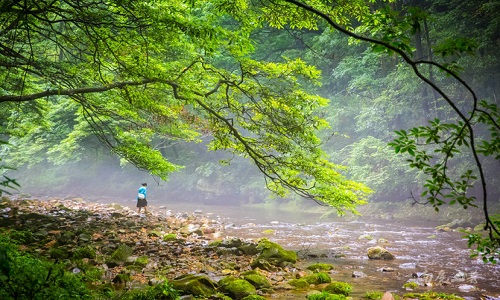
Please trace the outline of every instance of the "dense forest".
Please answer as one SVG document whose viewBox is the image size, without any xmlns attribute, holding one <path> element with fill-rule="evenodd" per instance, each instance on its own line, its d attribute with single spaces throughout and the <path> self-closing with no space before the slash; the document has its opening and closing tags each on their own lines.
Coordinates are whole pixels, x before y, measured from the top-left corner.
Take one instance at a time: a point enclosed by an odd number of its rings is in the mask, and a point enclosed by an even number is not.
<svg viewBox="0 0 500 300">
<path fill-rule="evenodd" d="M 438 209 L 445 204 L 482 207 L 491 239 L 499 226 L 490 218 L 489 205 L 498 204 L 500 193 L 498 82 L 500 71 L 499 45 L 500 41 L 500 2 L 492 0 L 296 1 L 181 1 L 122 1 L 116 0 L 0 1 L 0 121 L 2 192 L 20 191 L 48 195 L 74 194 L 127 197 L 144 178 L 157 180 L 168 192 L 170 201 L 231 201 L 235 204 L 277 201 L 284 203 L 307 199 L 336 208 L 341 214 L 369 201 L 425 202 Z"/>
</svg>

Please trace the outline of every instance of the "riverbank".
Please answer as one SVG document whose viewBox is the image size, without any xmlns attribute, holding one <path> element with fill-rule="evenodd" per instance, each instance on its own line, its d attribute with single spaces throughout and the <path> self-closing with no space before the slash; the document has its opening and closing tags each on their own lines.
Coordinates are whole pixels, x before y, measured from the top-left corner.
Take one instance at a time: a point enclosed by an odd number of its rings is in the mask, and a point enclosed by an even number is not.
<svg viewBox="0 0 500 300">
<path fill-rule="evenodd" d="M 255 245 L 253 241 L 268 235 L 259 229 L 255 232 L 259 237 L 248 239 L 234 235 L 236 227 L 223 218 L 202 211 L 180 212 L 169 210 L 162 206 L 152 207 L 148 215 L 137 214 L 131 207 L 121 204 L 88 202 L 81 198 L 36 200 L 11 200 L 4 198 L 0 204 L 0 227 L 3 233 L 17 238 L 21 250 L 46 259 L 65 261 L 67 270 L 89 274 L 100 274 L 94 281 L 95 288 L 109 287 L 116 293 L 155 283 L 164 278 L 172 281 L 187 274 L 201 274 L 216 282 L 224 277 L 231 276 L 237 277 L 252 269 L 251 265 L 256 259 L 256 253 L 247 254 L 233 247 L 214 247 L 213 242 L 225 240 L 228 235 L 232 235 L 231 240 L 238 240 L 249 245 Z M 275 299 L 303 299 L 312 290 L 321 289 L 324 285 L 312 286 L 306 289 L 298 290 L 289 284 L 290 280 L 309 275 L 312 272 L 306 269 L 317 257 L 310 260 L 302 259 L 295 264 L 268 270 L 259 270 L 269 281 L 271 288 L 258 291 L 262 296 Z M 352 274 L 352 266 L 343 265 L 340 269 L 328 271 L 329 276 L 335 279 L 340 274 Z M 126 257 L 111 259 L 121 248 Z"/>
</svg>

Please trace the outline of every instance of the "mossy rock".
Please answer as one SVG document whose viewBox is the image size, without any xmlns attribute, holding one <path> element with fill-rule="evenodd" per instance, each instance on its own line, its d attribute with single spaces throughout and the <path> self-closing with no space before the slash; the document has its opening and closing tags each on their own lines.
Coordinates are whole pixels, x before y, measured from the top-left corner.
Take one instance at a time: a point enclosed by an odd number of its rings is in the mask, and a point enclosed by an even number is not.
<svg viewBox="0 0 500 300">
<path fill-rule="evenodd" d="M 329 283 L 332 281 L 330 277 L 327 273 L 323 272 L 317 272 L 319 273 L 314 273 L 310 275 L 305 276 L 301 279 L 307 280 L 306 281 L 311 284 L 316 284 Z"/>
<path fill-rule="evenodd" d="M 217 288 L 217 284 L 205 276 L 187 274 L 176 278 L 170 281 L 171 286 L 185 295 L 192 295 L 196 297 L 208 297 L 215 294 Z"/>
<path fill-rule="evenodd" d="M 219 247 L 230 248 L 237 248 L 241 247 L 244 243 L 241 239 L 237 238 L 233 238 L 231 239 L 223 240 L 219 245 Z"/>
<path fill-rule="evenodd" d="M 151 237 L 161 237 L 162 235 L 162 233 L 161 232 L 156 230 L 151 230 L 153 231 L 148 232 L 148 236 Z"/>
<path fill-rule="evenodd" d="M 379 300 L 383 298 L 384 292 L 376 291 L 369 291 L 365 293 L 365 298 L 371 300 Z"/>
<path fill-rule="evenodd" d="M 252 264 L 252 268 L 260 267 L 266 265 L 265 263 L 259 262 L 263 260 L 273 266 L 281 267 L 285 267 L 289 263 L 294 264 L 297 260 L 297 254 L 293 251 L 288 250 L 284 250 L 280 245 L 270 241 L 266 239 L 262 239 L 258 244 L 257 249 L 261 252 L 257 259 Z"/>
<path fill-rule="evenodd" d="M 328 271 L 334 269 L 334 266 L 330 264 L 324 263 L 316 263 L 307 267 L 308 270 L 313 271 Z"/>
<path fill-rule="evenodd" d="M 350 284 L 343 282 L 333 282 L 331 283 L 322 290 L 324 291 L 333 294 L 341 294 L 347 296 L 348 296 L 352 290 L 352 286 Z"/>
<path fill-rule="evenodd" d="M 223 288 L 224 292 L 228 294 L 231 298 L 236 299 L 242 299 L 250 295 L 255 294 L 256 294 L 256 289 L 251 283 L 246 280 L 242 279 L 238 279 L 231 281 L 224 286 Z"/>
<path fill-rule="evenodd" d="M 231 282 L 236 280 L 239 279 L 233 276 L 227 276 L 225 277 L 224 277 L 218 281 L 218 282 L 219 287 L 223 287 L 222 288 Z"/>
<path fill-rule="evenodd" d="M 133 248 L 124 244 L 122 244 L 112 253 L 110 257 L 106 262 L 107 263 L 109 267 L 115 267 L 113 266 L 123 265 L 132 254 L 133 252 Z"/>
<path fill-rule="evenodd" d="M 134 263 L 135 264 L 143 267 L 147 265 L 149 261 L 149 257 L 147 256 L 141 256 L 137 258 Z"/>
<path fill-rule="evenodd" d="M 262 259 L 256 259 L 251 263 L 251 267 L 254 269 L 259 269 L 269 271 L 277 271 L 277 267 L 272 264 L 266 260 Z"/>
<path fill-rule="evenodd" d="M 391 260 L 395 258 L 394 255 L 384 248 L 379 246 L 375 246 L 377 247 L 372 247 L 368 248 L 367 253 L 369 259 L 374 259 Z"/>
<path fill-rule="evenodd" d="M 259 253 L 259 251 L 256 244 L 252 243 L 246 243 L 237 248 L 244 254 L 247 255 L 255 255 Z"/>
<path fill-rule="evenodd" d="M 326 292 L 322 291 L 324 292 L 313 292 L 307 295 L 306 299 L 309 300 L 343 300 L 350 299 L 352 298 L 348 298 L 344 295 L 340 294 L 333 294 Z"/>
<path fill-rule="evenodd" d="M 177 235 L 172 233 L 168 233 L 170 234 L 166 234 L 163 238 L 163 241 L 173 241 L 177 240 Z"/>
<path fill-rule="evenodd" d="M 485 224 L 484 223 L 476 225 L 473 229 L 473 231 L 478 232 L 480 232 L 485 231 L 484 226 L 485 228 Z"/>
<path fill-rule="evenodd" d="M 359 235 L 358 240 L 369 240 L 367 241 L 373 240 L 373 237 L 371 235 L 365 234 L 360 236 Z"/>
<path fill-rule="evenodd" d="M 288 280 L 288 284 L 292 286 L 297 289 L 305 290 L 309 289 L 310 285 L 310 283 L 306 280 L 302 278 L 298 279 L 293 279 L 289 281 Z"/>
<path fill-rule="evenodd" d="M 266 300 L 266 298 L 262 296 L 254 294 L 252 295 L 250 295 L 243 298 L 240 300 Z"/>
<path fill-rule="evenodd" d="M 208 247 L 218 247 L 222 244 L 222 240 L 217 240 L 210 242 L 208 245 Z"/>
<path fill-rule="evenodd" d="M 59 245 L 64 245 L 70 243 L 74 240 L 75 235 L 73 232 L 69 231 L 64 231 L 58 239 L 57 241 Z"/>
<path fill-rule="evenodd" d="M 126 273 L 121 273 L 116 275 L 112 282 L 115 283 L 125 283 L 130 281 L 131 279 L 130 274 Z"/>
<path fill-rule="evenodd" d="M 212 296 L 211 297 L 210 299 L 217 300 L 233 300 L 232 298 L 219 292 Z"/>
<path fill-rule="evenodd" d="M 252 271 L 248 271 L 241 274 L 241 278 L 246 280 L 252 284 L 256 289 L 260 289 L 269 288 L 271 287 L 271 285 L 265 276 L 254 270 Z"/>
</svg>

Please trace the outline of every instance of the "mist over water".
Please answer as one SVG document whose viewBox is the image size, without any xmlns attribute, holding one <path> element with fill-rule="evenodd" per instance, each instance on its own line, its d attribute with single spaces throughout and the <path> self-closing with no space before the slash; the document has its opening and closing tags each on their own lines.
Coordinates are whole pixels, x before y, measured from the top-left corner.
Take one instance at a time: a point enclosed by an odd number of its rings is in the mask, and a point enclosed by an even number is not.
<svg viewBox="0 0 500 300">
<path fill-rule="evenodd" d="M 22 187 L 15 194 L 30 194 L 32 199 L 80 197 L 89 202 L 116 203 L 135 209 L 137 190 L 142 182 L 148 182 L 148 200 L 150 208 L 165 212 L 188 212 L 201 211 L 209 217 L 220 221 L 224 226 L 224 238 L 236 237 L 255 240 L 265 237 L 299 253 L 303 259 L 298 263 L 304 265 L 319 261 L 330 263 L 337 267 L 331 278 L 335 280 L 350 282 L 356 287 L 353 296 L 362 298 L 366 291 L 387 290 L 404 293 L 403 284 L 410 280 L 413 273 L 430 273 L 435 280 L 455 280 L 451 286 L 438 285 L 427 288 L 477 299 L 482 294 L 491 294 L 499 290 L 500 266 L 484 265 L 481 261 L 469 258 L 469 250 L 461 232 L 437 232 L 436 227 L 445 221 L 432 221 L 433 215 L 422 215 L 420 219 L 402 221 L 391 217 L 397 213 L 392 206 L 383 207 L 375 214 L 371 211 L 358 218 L 350 214 L 343 218 L 335 217 L 335 211 L 304 200 L 291 203 L 278 199 L 273 202 L 268 199 L 254 197 L 251 201 L 242 193 L 219 192 L 224 188 L 219 181 L 201 176 L 190 169 L 173 174 L 168 182 L 163 182 L 131 166 L 121 167 L 117 161 L 111 161 L 100 165 L 80 163 L 75 166 L 57 169 L 38 167 L 16 171 L 10 174 Z M 379 239 L 387 240 L 381 245 L 395 254 L 396 259 L 392 261 L 375 261 L 367 259 L 366 249 L 377 244 Z M 363 278 L 351 278 L 353 270 L 363 271 L 367 276 Z M 481 219 L 481 210 L 468 209 L 467 214 L 477 214 L 477 219 Z M 475 289 L 465 292 L 459 288 L 464 285 L 471 285 Z M 435 215 L 437 219 L 447 216 L 445 211 Z M 362 239 L 363 235 L 372 237 L 372 239 Z M 297 299 L 303 299 L 304 295 L 297 295 Z M 384 268 L 394 270 L 384 273 Z"/>
</svg>

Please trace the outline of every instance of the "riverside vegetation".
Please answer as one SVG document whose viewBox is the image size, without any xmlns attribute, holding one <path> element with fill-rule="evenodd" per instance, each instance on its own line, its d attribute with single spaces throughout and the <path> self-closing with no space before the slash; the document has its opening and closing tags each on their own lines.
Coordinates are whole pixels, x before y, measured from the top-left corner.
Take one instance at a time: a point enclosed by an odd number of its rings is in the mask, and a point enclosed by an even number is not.
<svg viewBox="0 0 500 300">
<path fill-rule="evenodd" d="M 284 249 L 279 245 L 264 238 L 254 241 L 235 238 L 223 239 L 224 224 L 219 221 L 205 217 L 201 212 L 166 214 L 156 210 L 146 217 L 137 214 L 129 208 L 114 204 L 102 204 L 86 202 L 82 198 L 41 200 L 23 199 L 13 200 L 4 196 L 0 203 L 0 298 L 5 299 L 240 299 L 284 299 L 286 294 L 297 293 L 308 299 L 348 299 L 353 287 L 350 283 L 335 281 L 332 271 L 335 266 L 318 262 L 301 269 L 296 263 L 300 260 L 294 251 Z M 432 292 L 395 295 L 396 299 L 463 299 L 457 296 Z M 384 291 L 374 291 L 366 294 L 366 299 L 381 299 Z"/>
</svg>

